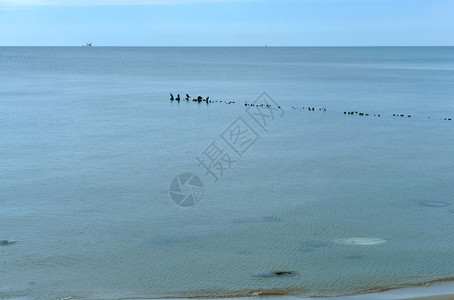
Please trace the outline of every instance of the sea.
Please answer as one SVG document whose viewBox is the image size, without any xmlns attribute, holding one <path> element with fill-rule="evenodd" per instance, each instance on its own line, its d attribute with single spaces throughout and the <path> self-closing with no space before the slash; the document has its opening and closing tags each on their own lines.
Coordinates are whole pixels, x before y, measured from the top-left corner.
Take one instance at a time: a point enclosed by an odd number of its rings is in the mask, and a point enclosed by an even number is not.
<svg viewBox="0 0 454 300">
<path fill-rule="evenodd" d="M 0 47 L 0 299 L 111 299 L 266 296 L 323 297 L 357 295 L 404 287 L 420 286 L 454 280 L 454 47 Z"/>
</svg>

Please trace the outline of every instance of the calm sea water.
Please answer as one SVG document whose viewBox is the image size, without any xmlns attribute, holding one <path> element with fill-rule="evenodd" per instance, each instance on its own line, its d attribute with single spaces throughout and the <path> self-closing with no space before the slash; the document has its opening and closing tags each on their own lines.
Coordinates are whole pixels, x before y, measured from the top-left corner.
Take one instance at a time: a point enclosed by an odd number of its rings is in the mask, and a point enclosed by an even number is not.
<svg viewBox="0 0 454 300">
<path fill-rule="evenodd" d="M 178 296 L 210 296 L 270 293 L 310 296 L 345 295 L 375 289 L 417 284 L 454 277 L 454 119 L 454 61 L 454 48 L 96 48 L 0 47 L 0 239 L 9 241 L 0 243 L 0 298 L 52 299 L 67 297 L 90 299 Z M 181 208 L 170 199 L 168 188 L 175 175 L 187 172 L 197 174 L 204 183 L 204 194 L 197 206 Z M 220 136 L 240 116 L 260 138 L 240 157 Z M 244 102 L 252 103 L 265 90 L 285 112 L 268 121 L 266 131 L 246 113 Z M 232 162 L 216 182 L 196 160 L 213 143 L 230 155 Z M 205 97 L 222 102 L 206 103 L 169 101 L 169 93 Z M 364 112 L 370 116 L 348 115 L 343 111 Z M 277 271 L 294 272 L 289 275 L 273 275 Z M 368 245 L 358 238 L 372 239 Z"/>
</svg>

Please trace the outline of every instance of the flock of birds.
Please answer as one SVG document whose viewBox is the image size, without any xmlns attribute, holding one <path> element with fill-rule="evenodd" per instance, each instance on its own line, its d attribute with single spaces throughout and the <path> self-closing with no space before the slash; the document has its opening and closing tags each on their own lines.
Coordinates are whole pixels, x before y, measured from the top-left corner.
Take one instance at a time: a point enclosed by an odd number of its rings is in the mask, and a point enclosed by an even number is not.
<svg viewBox="0 0 454 300">
<path fill-rule="evenodd" d="M 244 106 L 259 107 L 264 107 L 269 108 L 273 106 L 270 104 L 248 104 L 247 101 L 244 105 Z M 282 107 L 278 106 L 276 107 L 279 109 Z"/>
<path fill-rule="evenodd" d="M 191 98 L 191 96 L 190 95 L 186 93 L 186 95 L 184 99 L 182 100 L 189 101 L 192 99 L 193 102 L 197 102 L 199 103 L 204 102 L 208 104 L 209 103 L 213 103 L 218 102 L 222 103 L 223 102 L 221 99 L 220 101 L 216 100 L 210 100 L 208 95 L 206 98 L 201 97 L 203 96 L 199 96 L 196 98 Z M 170 100 L 180 102 L 181 100 L 180 94 L 177 94 L 176 98 L 171 92 L 170 94 Z M 234 101 L 224 101 L 224 103 L 227 104 L 233 104 L 236 102 Z"/>
<path fill-rule="evenodd" d="M 367 113 L 366 113 L 355 111 L 344 111 L 344 114 L 351 115 L 366 116 L 370 116 L 373 114 Z M 374 114 L 373 116 L 377 117 L 381 117 L 381 115 L 379 114 Z"/>
<path fill-rule="evenodd" d="M 367 116 L 372 116 L 372 114 L 355 111 L 344 111 L 344 114 L 346 115 L 350 115 Z M 405 117 L 410 118 L 413 116 L 410 114 L 397 114 L 395 113 L 394 112 L 393 117 Z M 446 118 L 440 118 L 440 120 L 445 120 L 450 121 L 453 119 L 448 117 Z M 381 117 L 381 115 L 379 114 L 373 114 L 373 116 L 377 117 Z M 432 117 L 428 117 L 429 119 Z"/>
<path fill-rule="evenodd" d="M 314 111 L 316 110 L 315 107 L 296 107 L 292 106 L 292 109 L 297 110 L 305 110 L 307 109 L 309 111 Z M 328 110 L 324 107 L 316 109 L 319 111 L 324 111 Z"/>
<path fill-rule="evenodd" d="M 201 96 L 196 97 L 198 98 L 192 98 L 187 92 L 185 98 L 181 99 L 181 98 L 180 94 L 177 94 L 176 98 L 171 92 L 170 94 L 170 101 L 175 101 L 179 102 L 183 100 L 187 101 L 188 103 L 191 99 L 193 102 L 197 102 L 199 103 L 204 102 L 208 104 L 209 103 L 218 103 L 231 104 L 235 104 L 235 101 L 230 101 L 214 100 L 210 100 L 208 95 L 205 99 Z M 270 104 L 256 104 L 254 103 L 250 104 L 246 102 L 245 102 L 244 106 L 248 106 L 265 107 L 269 108 L 273 106 Z M 278 108 L 282 108 L 279 105 Z"/>
<path fill-rule="evenodd" d="M 181 100 L 190 101 L 201 103 L 201 102 L 210 103 L 218 103 L 216 102 L 227 104 L 235 104 L 235 101 L 210 100 L 208 95 L 205 99 L 201 95 L 196 98 L 192 98 L 187 92 L 185 98 L 181 99 L 180 93 L 176 97 L 170 92 L 170 100 L 180 102 Z M 381 117 L 381 114 L 376 114 L 366 113 L 358 111 L 344 111 L 344 115 L 368 116 Z M 324 112 L 328 110 L 324 107 L 319 108 L 311 107 L 302 107 L 292 106 L 292 109 L 297 110 L 306 110 L 314 112 L 315 111 L 322 111 Z M 265 107 L 269 108 L 273 106 L 270 104 L 263 104 L 249 103 L 245 102 L 244 106 L 248 106 Z M 392 117 L 405 117 L 409 118 L 413 115 L 407 114 L 398 114 L 394 113 Z M 446 117 L 439 120 L 451 121 L 453 118 Z M 279 105 L 277 108 L 281 108 Z"/>
</svg>

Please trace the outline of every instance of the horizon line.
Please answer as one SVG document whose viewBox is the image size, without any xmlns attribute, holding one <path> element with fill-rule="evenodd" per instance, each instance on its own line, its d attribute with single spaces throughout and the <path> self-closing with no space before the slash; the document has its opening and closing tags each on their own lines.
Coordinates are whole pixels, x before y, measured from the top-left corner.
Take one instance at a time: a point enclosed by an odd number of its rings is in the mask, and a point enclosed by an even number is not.
<svg viewBox="0 0 454 300">
<path fill-rule="evenodd" d="M 0 47 L 63 47 L 86 48 L 95 48 L 132 47 L 130 48 L 137 47 L 135 48 L 143 47 L 141 48 L 150 47 L 157 47 L 176 48 L 229 48 L 227 47 L 236 48 L 289 48 L 293 47 L 298 48 L 303 48 L 305 47 L 310 48 L 314 48 L 345 47 L 345 48 L 350 47 L 350 48 L 357 47 L 402 47 L 454 47 L 454 45 L 274 45 L 276 46 L 270 45 L 230 45 L 226 46 L 220 45 L 178 45 L 176 46 L 164 45 L 106 45 L 97 46 L 95 45 L 90 47 L 79 45 L 81 46 L 71 45 L 0 45 Z"/>
</svg>

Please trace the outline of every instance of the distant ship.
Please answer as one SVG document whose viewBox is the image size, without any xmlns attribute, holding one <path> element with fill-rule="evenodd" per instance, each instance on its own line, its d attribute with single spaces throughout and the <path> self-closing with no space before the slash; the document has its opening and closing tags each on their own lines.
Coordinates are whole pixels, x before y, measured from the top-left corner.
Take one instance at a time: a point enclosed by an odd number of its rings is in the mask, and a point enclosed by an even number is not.
<svg viewBox="0 0 454 300">
<path fill-rule="evenodd" d="M 92 42 L 88 42 L 84 45 L 81 46 L 84 47 L 86 46 L 87 47 L 92 47 Z"/>
</svg>

